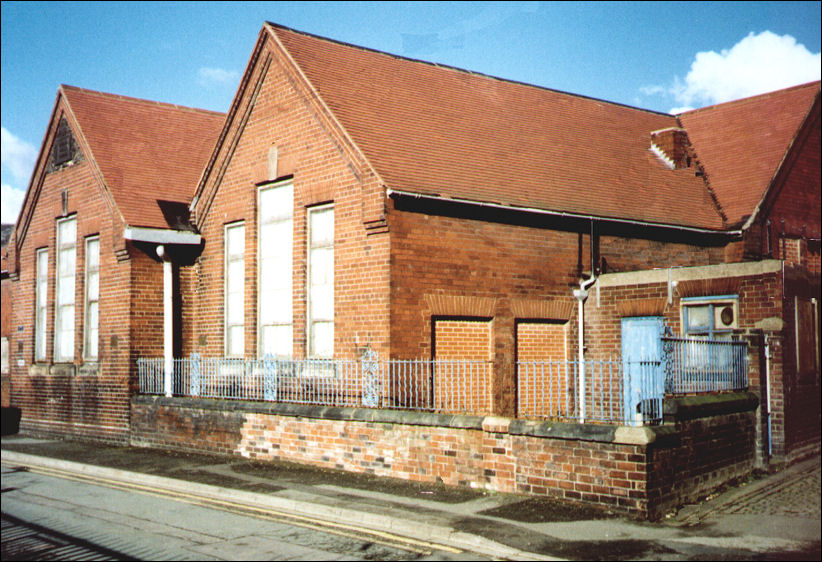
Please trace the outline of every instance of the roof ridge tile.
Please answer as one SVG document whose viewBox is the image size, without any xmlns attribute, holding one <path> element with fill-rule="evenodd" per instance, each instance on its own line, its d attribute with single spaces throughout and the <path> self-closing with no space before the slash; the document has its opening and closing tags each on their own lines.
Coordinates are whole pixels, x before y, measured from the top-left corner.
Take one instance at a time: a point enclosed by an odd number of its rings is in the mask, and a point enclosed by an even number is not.
<svg viewBox="0 0 822 562">
<path fill-rule="evenodd" d="M 822 81 L 818 80 L 809 82 L 758 94 L 725 102 L 721 102 L 699 108 L 681 112 L 675 115 L 678 118 L 683 115 L 692 115 L 699 112 L 703 112 L 713 110 L 719 108 L 723 108 L 738 104 L 747 103 L 754 103 L 770 96 L 777 97 L 796 90 L 813 87 L 820 88 Z"/>
<path fill-rule="evenodd" d="M 156 106 L 167 108 L 206 114 L 217 115 L 225 115 L 225 113 L 217 111 L 153 100 L 94 90 L 61 83 L 60 88 L 65 92 L 66 90 L 108 98 L 110 99 Z"/>
<path fill-rule="evenodd" d="M 672 116 L 672 114 L 596 97 L 561 90 L 540 85 L 493 75 L 442 63 L 433 62 L 388 52 L 373 48 L 346 42 L 299 30 L 269 21 L 264 22 L 274 28 L 347 47 L 358 49 L 412 63 L 416 63 L 428 66 L 507 83 L 546 91 L 574 98 L 599 102 L 636 111 L 658 115 Z"/>
</svg>

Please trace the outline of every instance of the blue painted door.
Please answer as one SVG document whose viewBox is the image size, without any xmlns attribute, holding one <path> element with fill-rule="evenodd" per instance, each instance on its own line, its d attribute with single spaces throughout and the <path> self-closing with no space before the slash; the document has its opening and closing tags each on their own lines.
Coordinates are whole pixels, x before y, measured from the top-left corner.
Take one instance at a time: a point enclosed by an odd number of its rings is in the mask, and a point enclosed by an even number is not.
<svg viewBox="0 0 822 562">
<path fill-rule="evenodd" d="M 663 348 L 661 339 L 664 328 L 663 318 L 655 316 L 622 318 L 621 332 L 623 371 L 623 415 L 626 425 L 641 425 L 643 418 L 652 418 L 661 417 L 661 404 L 664 391 L 664 374 L 662 366 Z"/>
</svg>

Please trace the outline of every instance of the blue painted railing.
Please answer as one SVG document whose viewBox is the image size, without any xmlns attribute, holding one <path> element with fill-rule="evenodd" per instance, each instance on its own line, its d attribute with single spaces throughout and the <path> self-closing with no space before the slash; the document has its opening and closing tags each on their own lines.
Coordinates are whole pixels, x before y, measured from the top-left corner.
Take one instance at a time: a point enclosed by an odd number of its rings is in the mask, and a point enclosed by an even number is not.
<svg viewBox="0 0 822 562">
<path fill-rule="evenodd" d="M 666 394 L 682 394 L 744 390 L 748 388 L 747 366 L 747 342 L 726 340 L 711 340 L 692 338 L 663 337 L 663 361 L 666 374 L 665 389 Z"/>
<path fill-rule="evenodd" d="M 335 406 L 373 407 L 484 415 L 491 413 L 492 362 L 476 360 L 381 360 L 368 349 L 360 360 L 314 359 L 247 359 L 203 358 L 196 354 L 173 362 L 172 387 L 174 395 L 195 397 L 286 402 Z M 747 346 L 746 342 L 663 337 L 663 356 L 658 360 L 628 362 L 620 360 L 524 361 L 517 362 L 517 416 L 523 418 L 632 425 L 655 424 L 662 422 L 662 402 L 665 395 L 743 390 L 747 388 Z M 163 394 L 164 362 L 162 358 L 138 359 L 139 393 L 144 394 Z"/>
</svg>

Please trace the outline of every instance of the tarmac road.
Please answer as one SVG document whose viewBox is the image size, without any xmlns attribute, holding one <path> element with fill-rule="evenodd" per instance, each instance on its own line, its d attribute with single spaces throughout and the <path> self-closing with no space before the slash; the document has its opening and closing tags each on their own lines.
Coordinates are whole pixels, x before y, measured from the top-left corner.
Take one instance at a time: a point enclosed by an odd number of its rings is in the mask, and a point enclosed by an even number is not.
<svg viewBox="0 0 822 562">
<path fill-rule="evenodd" d="M 165 490 L 98 480 L 92 477 L 39 468 L 22 470 L 3 468 L 3 560 L 57 559 L 148 560 L 453 560 L 458 554 L 462 560 L 467 554 L 455 549 L 384 533 L 372 533 L 354 526 L 292 517 L 269 510 L 255 509 L 225 501 L 219 502 L 185 494 L 169 495 Z"/>
<path fill-rule="evenodd" d="M 235 502 L 248 508 L 274 510 L 331 523 L 342 523 L 459 550 L 455 557 L 480 556 L 501 559 L 660 560 L 701 560 L 820 559 L 820 457 L 798 464 L 781 473 L 738 486 L 697 505 L 687 506 L 660 523 L 638 522 L 598 511 L 559 503 L 553 500 L 418 483 L 325 470 L 288 463 L 257 463 L 242 458 L 187 454 L 15 436 L 3 438 L 4 489 L 7 470 L 23 467 L 65 471 L 71 474 L 162 489 L 171 494 L 182 493 L 217 501 Z M 5 511 L 7 493 L 2 494 Z"/>
</svg>

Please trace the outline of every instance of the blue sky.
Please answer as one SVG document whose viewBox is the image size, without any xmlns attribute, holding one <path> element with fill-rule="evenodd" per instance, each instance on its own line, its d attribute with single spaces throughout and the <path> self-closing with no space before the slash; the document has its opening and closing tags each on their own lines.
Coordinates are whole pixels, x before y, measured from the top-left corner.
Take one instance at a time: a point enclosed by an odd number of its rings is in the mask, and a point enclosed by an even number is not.
<svg viewBox="0 0 822 562">
<path fill-rule="evenodd" d="M 15 221 L 60 83 L 107 92 L 226 112 L 264 20 L 366 47 L 592 97 L 665 112 L 718 103 L 820 78 L 820 2 L 621 3 L 571 2 L 386 2 L 198 2 L 118 3 L 3 2 L 0 22 L 2 47 L 2 223 Z"/>
</svg>

